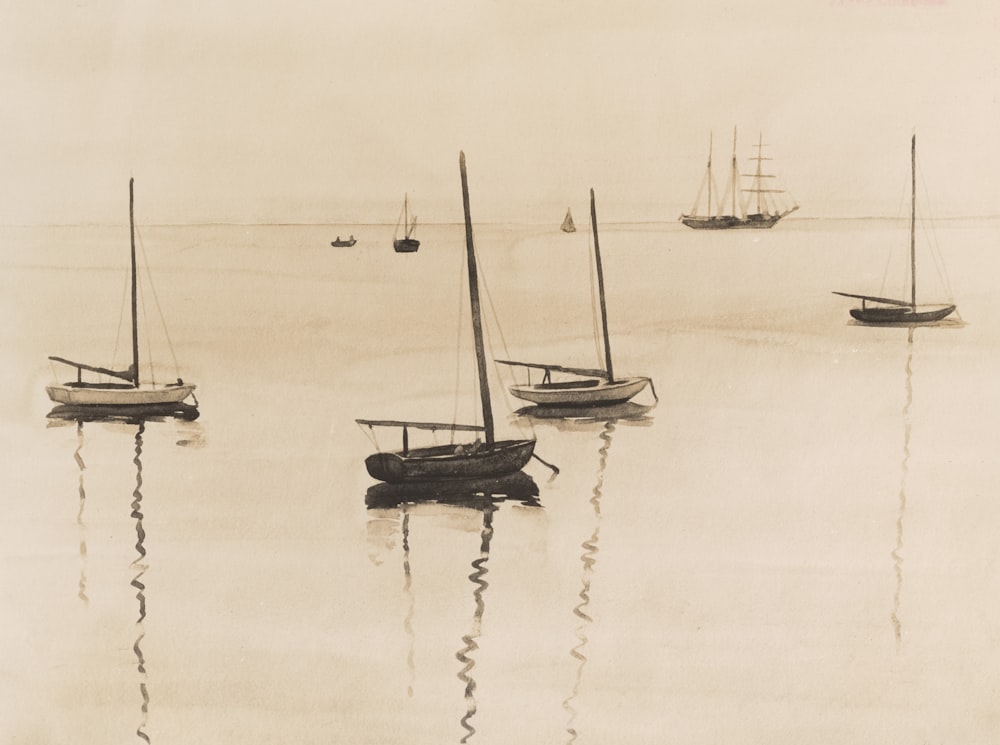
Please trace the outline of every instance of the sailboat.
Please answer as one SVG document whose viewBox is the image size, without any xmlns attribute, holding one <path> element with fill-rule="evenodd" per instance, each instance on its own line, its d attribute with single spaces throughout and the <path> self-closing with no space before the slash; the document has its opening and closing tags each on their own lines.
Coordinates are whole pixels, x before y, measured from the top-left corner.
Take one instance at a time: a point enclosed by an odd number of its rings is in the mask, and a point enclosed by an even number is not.
<svg viewBox="0 0 1000 745">
<path fill-rule="evenodd" d="M 419 249 L 420 241 L 411 237 L 416 225 L 416 216 L 414 215 L 411 222 L 408 212 L 408 196 L 404 194 L 404 201 L 402 217 L 402 222 L 404 230 L 404 238 L 398 239 L 394 236 L 393 246 L 395 251 L 402 253 L 415 252 Z M 398 232 L 399 223 L 397 223 L 396 229 Z"/>
<path fill-rule="evenodd" d="M 571 214 L 571 210 L 568 208 L 563 222 L 560 229 L 564 232 L 571 233 L 577 231 Z"/>
<path fill-rule="evenodd" d="M 47 386 L 46 391 L 52 401 L 71 407 L 83 414 L 93 415 L 114 414 L 122 411 L 155 414 L 183 413 L 187 416 L 196 415 L 197 401 L 193 404 L 182 403 L 195 391 L 196 386 L 179 378 L 173 383 L 140 382 L 137 304 L 137 276 L 134 208 L 134 179 L 129 180 L 129 207 L 131 250 L 130 255 L 131 363 L 127 370 L 118 370 L 76 362 L 57 356 L 48 359 L 77 368 L 77 381 Z M 87 382 L 82 379 L 83 370 L 125 382 Z"/>
<path fill-rule="evenodd" d="M 853 308 L 849 311 L 851 316 L 863 324 L 880 325 L 893 324 L 912 325 L 936 322 L 950 315 L 957 307 L 953 304 L 926 304 L 918 305 L 917 299 L 915 235 L 916 229 L 916 137 L 914 133 L 911 142 L 911 205 L 910 228 L 910 299 L 904 300 L 834 291 L 836 294 L 861 300 L 861 308 Z M 873 307 L 868 306 L 869 302 L 877 304 Z"/>
<path fill-rule="evenodd" d="M 771 228 L 781 219 L 799 208 L 796 203 L 787 208 L 779 207 L 772 195 L 785 192 L 781 189 L 765 187 L 765 179 L 775 178 L 773 174 L 763 173 L 762 162 L 770 159 L 763 156 L 762 134 L 756 146 L 757 154 L 752 159 L 756 164 L 751 187 L 743 189 L 739 187 L 741 176 L 736 159 L 736 131 L 734 128 L 733 149 L 729 182 L 729 209 L 726 215 L 722 213 L 726 208 L 720 196 L 713 211 L 712 141 L 711 136 L 706 174 L 690 214 L 681 215 L 681 222 L 688 227 L 701 229 Z M 749 212 L 749 207 L 741 198 L 737 199 L 737 191 L 752 195 L 754 212 Z M 706 209 L 704 213 L 698 213 L 701 194 L 707 185 Z"/>
<path fill-rule="evenodd" d="M 583 407 L 616 405 L 627 401 L 653 382 L 647 377 L 615 378 L 613 371 L 604 287 L 603 270 L 599 245 L 594 190 L 590 189 L 591 218 L 594 242 L 594 250 L 602 324 L 605 364 L 603 369 L 589 369 L 550 364 L 497 360 L 500 364 L 544 370 L 541 383 L 510 386 L 509 391 L 516 397 L 545 407 Z M 551 372 L 567 373 L 577 377 L 569 380 L 551 381 Z"/>
<path fill-rule="evenodd" d="M 475 352 L 478 374 L 481 410 L 483 425 L 450 424 L 388 420 L 357 419 L 357 423 L 370 427 L 378 426 L 402 428 L 403 450 L 388 452 L 377 452 L 368 456 L 364 462 L 372 478 L 389 483 L 421 482 L 454 479 L 474 479 L 504 477 L 521 470 L 533 455 L 535 439 L 496 441 L 486 362 L 481 318 L 478 275 L 473 237 L 465 157 L 463 151 L 459 157 L 465 220 L 467 271 Z M 485 440 L 467 444 L 436 446 L 410 449 L 408 441 L 409 428 L 435 431 L 444 430 L 483 433 Z"/>
</svg>

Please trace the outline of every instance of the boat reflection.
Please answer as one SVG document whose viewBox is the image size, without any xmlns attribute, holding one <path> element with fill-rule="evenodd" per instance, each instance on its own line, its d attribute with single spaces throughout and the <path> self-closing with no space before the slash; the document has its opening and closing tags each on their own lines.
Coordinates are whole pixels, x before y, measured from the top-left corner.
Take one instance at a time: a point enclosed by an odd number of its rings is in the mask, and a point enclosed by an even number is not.
<svg viewBox="0 0 1000 745">
<path fill-rule="evenodd" d="M 86 496 L 84 472 L 86 467 L 82 454 L 84 442 L 83 422 L 77 422 L 77 446 L 73 454 L 75 462 L 79 470 L 78 487 L 78 493 L 79 499 L 77 516 L 76 520 L 80 530 L 79 552 L 80 560 L 80 571 L 78 583 L 78 597 L 85 605 L 89 605 L 89 598 L 87 594 L 87 527 L 83 517 L 86 504 Z"/>
<path fill-rule="evenodd" d="M 515 416 L 524 418 L 535 424 L 550 424 L 561 430 L 588 430 L 593 428 L 595 424 L 601 425 L 607 422 L 626 422 L 640 426 L 651 426 L 654 420 L 649 414 L 656 404 L 640 404 L 633 402 L 626 402 L 609 406 L 575 407 L 547 407 L 538 405 L 522 407 L 514 412 Z"/>
<path fill-rule="evenodd" d="M 538 506 L 539 488 L 534 480 L 522 470 L 506 476 L 493 478 L 450 480 L 404 483 L 378 483 L 369 488 L 364 499 L 369 509 L 391 508 L 406 504 L 434 502 L 475 509 L 485 509 L 498 501 L 514 500 L 529 506 Z"/>
<path fill-rule="evenodd" d="M 137 613 L 135 624 L 136 635 L 131 645 L 139 678 L 140 712 L 139 722 L 135 732 L 136 737 L 148 743 L 150 739 L 147 729 L 150 698 L 148 685 L 147 662 L 142 645 L 146 634 L 145 623 L 147 616 L 147 588 L 144 578 L 149 568 L 146 545 L 145 515 L 143 511 L 143 464 L 142 459 L 147 420 L 144 416 L 133 420 L 116 419 L 102 426 L 117 430 L 123 426 L 129 431 L 134 433 L 132 437 L 132 461 L 135 471 L 135 482 L 131 491 L 130 518 L 134 521 L 135 537 L 135 557 L 129 563 L 128 567 L 132 573 L 128 586 L 135 590 Z M 84 475 L 87 467 L 83 457 L 86 425 L 94 420 L 81 417 L 70 417 L 66 411 L 52 417 L 51 426 L 64 426 L 72 422 L 76 425 L 77 443 L 73 453 L 74 460 L 79 470 L 77 523 L 80 527 L 80 576 L 78 586 L 78 597 L 86 605 L 90 605 L 87 593 L 87 526 L 83 518 L 87 498 Z M 200 430 L 190 433 L 195 440 L 200 436 Z M 179 441 L 177 445 L 183 445 L 188 441 Z M 193 424 L 186 427 L 199 427 Z"/>
<path fill-rule="evenodd" d="M 910 412 L 913 399 L 912 368 L 914 327 L 910 327 L 908 331 L 905 371 L 905 401 L 902 414 L 903 424 L 903 446 L 900 485 L 898 496 L 898 507 L 896 525 L 896 542 L 891 554 L 896 582 L 891 618 L 897 649 L 902 641 L 902 624 L 899 616 L 903 578 L 902 570 L 903 560 L 902 553 L 903 541 L 904 516 L 906 508 L 906 485 L 910 452 L 911 425 Z"/>
<path fill-rule="evenodd" d="M 69 404 L 58 404 L 46 415 L 49 419 L 80 422 L 105 421 L 116 421 L 139 424 L 149 421 L 162 421 L 168 419 L 180 419 L 190 421 L 198 418 L 200 412 L 196 406 L 182 402 L 169 404 L 133 406 L 77 406 Z"/>
<path fill-rule="evenodd" d="M 145 730 L 148 718 L 149 698 L 147 683 L 146 661 L 140 645 L 145 636 L 144 622 L 146 617 L 146 586 L 141 580 L 149 567 L 146 562 L 145 531 L 143 526 L 142 499 L 142 464 L 141 460 L 145 422 L 140 419 L 136 431 L 133 463 L 136 467 L 136 483 L 132 495 L 133 496 L 131 517 L 135 519 L 137 557 L 129 566 L 137 571 L 129 584 L 137 590 L 136 597 L 139 609 L 136 624 L 137 637 L 133 645 L 139 677 L 140 694 L 142 699 L 141 710 L 141 720 L 135 734 L 145 741 L 150 743 L 150 739 Z"/>
<path fill-rule="evenodd" d="M 414 657 L 415 636 L 412 622 L 416 611 L 410 559 L 412 517 L 418 516 L 473 528 L 468 522 L 475 517 L 480 538 L 478 555 L 469 563 L 473 571 L 466 576 L 472 585 L 473 614 L 468 632 L 460 637 L 462 645 L 454 656 L 462 666 L 456 674 L 463 686 L 464 710 L 459 722 L 462 732 L 461 743 L 467 743 L 477 732 L 472 722 L 478 710 L 476 695 L 477 681 L 473 674 L 486 606 L 485 594 L 490 584 L 486 579 L 494 530 L 494 513 L 508 503 L 523 509 L 541 510 L 538 486 L 531 477 L 522 471 L 503 478 L 409 484 L 379 483 L 368 490 L 365 500 L 369 511 L 368 532 L 371 559 L 382 564 L 381 557 L 395 548 L 396 529 L 401 532 L 404 581 L 403 588 L 408 604 L 403 626 L 409 642 L 407 661 L 409 676 L 407 695 L 412 698 L 416 671 Z"/>
<path fill-rule="evenodd" d="M 584 670 L 588 661 L 585 650 L 589 640 L 587 629 L 594 619 L 587 612 L 591 599 L 591 583 L 598 556 L 601 522 L 601 499 L 603 495 L 604 476 L 613 435 L 615 431 L 617 419 L 609 418 L 603 422 L 598 436 L 601 441 L 596 481 L 589 501 L 592 508 L 592 532 L 580 545 L 583 550 L 580 556 L 581 568 L 581 586 L 578 594 L 579 602 L 573 608 L 573 614 L 579 621 L 575 629 L 577 642 L 570 650 L 570 655 L 577 663 L 574 681 L 570 695 L 561 704 L 568 715 L 566 727 L 567 743 L 573 743 L 579 736 L 576 726 L 577 712 L 573 705 L 580 692 Z"/>
</svg>

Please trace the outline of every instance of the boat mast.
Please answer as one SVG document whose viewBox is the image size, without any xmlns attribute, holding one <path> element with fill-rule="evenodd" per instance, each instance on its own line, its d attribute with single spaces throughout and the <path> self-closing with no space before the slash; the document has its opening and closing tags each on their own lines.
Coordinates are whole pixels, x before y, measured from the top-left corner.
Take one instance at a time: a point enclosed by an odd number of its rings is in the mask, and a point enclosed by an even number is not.
<svg viewBox="0 0 1000 745">
<path fill-rule="evenodd" d="M 590 189 L 590 194 L 592 227 L 594 240 L 594 246 L 600 304 L 604 341 L 606 370 L 609 384 L 614 382 L 608 327 L 602 264 L 599 247 L 595 200 L 594 190 Z"/>
<path fill-rule="evenodd" d="M 915 253 L 915 205 L 916 201 L 915 192 L 915 144 L 916 138 L 913 134 L 911 144 L 911 210 L 910 233 L 911 282 L 911 304 L 914 310 L 916 309 L 916 281 L 915 272 L 916 268 Z"/>
<path fill-rule="evenodd" d="M 491 446 L 494 442 L 494 427 L 488 382 L 480 309 L 478 277 L 472 229 L 468 184 L 464 152 L 460 150 L 460 167 L 465 223 L 468 273 L 472 322 L 479 380 L 479 384 L 486 444 Z"/>
<path fill-rule="evenodd" d="M 404 237 L 408 239 L 410 234 L 409 222 L 408 217 L 408 194 L 404 194 Z"/>
<path fill-rule="evenodd" d="M 130 177 L 129 186 L 129 204 L 130 234 L 131 284 L 132 364 L 131 371 L 133 387 L 139 388 L 138 355 L 137 295 L 137 278 L 134 210 L 134 178 Z"/>
</svg>

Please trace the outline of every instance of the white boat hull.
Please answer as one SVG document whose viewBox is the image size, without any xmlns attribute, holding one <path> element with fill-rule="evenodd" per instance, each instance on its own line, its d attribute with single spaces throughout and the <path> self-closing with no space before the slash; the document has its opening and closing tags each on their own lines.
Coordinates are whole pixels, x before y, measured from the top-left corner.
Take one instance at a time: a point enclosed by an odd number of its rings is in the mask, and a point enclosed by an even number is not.
<svg viewBox="0 0 1000 745">
<path fill-rule="evenodd" d="M 136 388 L 122 387 L 98 387 L 71 385 L 53 385 L 46 388 L 49 397 L 53 402 L 75 406 L 107 406 L 118 407 L 151 406 L 183 402 L 197 388 L 193 383 L 161 387 L 156 385 Z"/>
<path fill-rule="evenodd" d="M 587 387 L 581 387 L 575 382 L 562 386 L 557 383 L 530 385 L 515 385 L 510 388 L 511 394 L 518 398 L 540 405 L 552 407 L 559 406 L 604 406 L 625 402 L 643 390 L 650 381 L 648 377 L 633 377 L 612 381 L 600 380 Z"/>
</svg>

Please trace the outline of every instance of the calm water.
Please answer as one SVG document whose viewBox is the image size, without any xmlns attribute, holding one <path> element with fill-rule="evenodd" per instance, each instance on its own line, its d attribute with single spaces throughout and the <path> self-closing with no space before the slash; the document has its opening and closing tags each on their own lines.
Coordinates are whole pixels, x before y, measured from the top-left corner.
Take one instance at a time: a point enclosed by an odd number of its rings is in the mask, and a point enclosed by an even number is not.
<svg viewBox="0 0 1000 745">
<path fill-rule="evenodd" d="M 114 347 L 125 276 L 127 228 L 5 228 L 0 235 L 2 580 L 0 584 L 0 741 L 15 743 L 448 743 L 988 743 L 1000 728 L 1000 589 L 995 422 L 1000 421 L 1000 310 L 993 277 L 1000 222 L 952 222 L 937 227 L 961 322 L 915 331 L 853 327 L 835 290 L 876 291 L 886 265 L 886 249 L 906 239 L 886 222 L 789 220 L 772 231 L 700 235 L 674 224 L 608 227 L 601 231 L 616 371 L 652 376 L 660 402 L 643 415 L 567 423 L 519 418 L 495 378 L 493 397 L 501 434 L 535 433 L 538 454 L 561 469 L 557 477 L 535 460 L 526 469 L 537 497 L 456 505 L 373 503 L 362 460 L 374 446 L 353 418 L 474 419 L 461 226 L 421 228 L 419 254 L 396 256 L 387 227 L 159 227 L 141 231 L 182 376 L 197 383 L 202 415 L 195 422 L 82 423 L 49 420 L 44 385 L 68 371 L 49 367 L 50 353 L 105 364 Z M 477 227 L 494 355 L 594 366 L 587 231 L 568 236 L 547 227 Z M 151 345 L 175 377 L 164 340 L 151 322 Z M 360 237 L 353 249 L 328 248 L 336 233 Z M 397 447 L 398 432 L 375 432 L 381 447 Z"/>
</svg>

